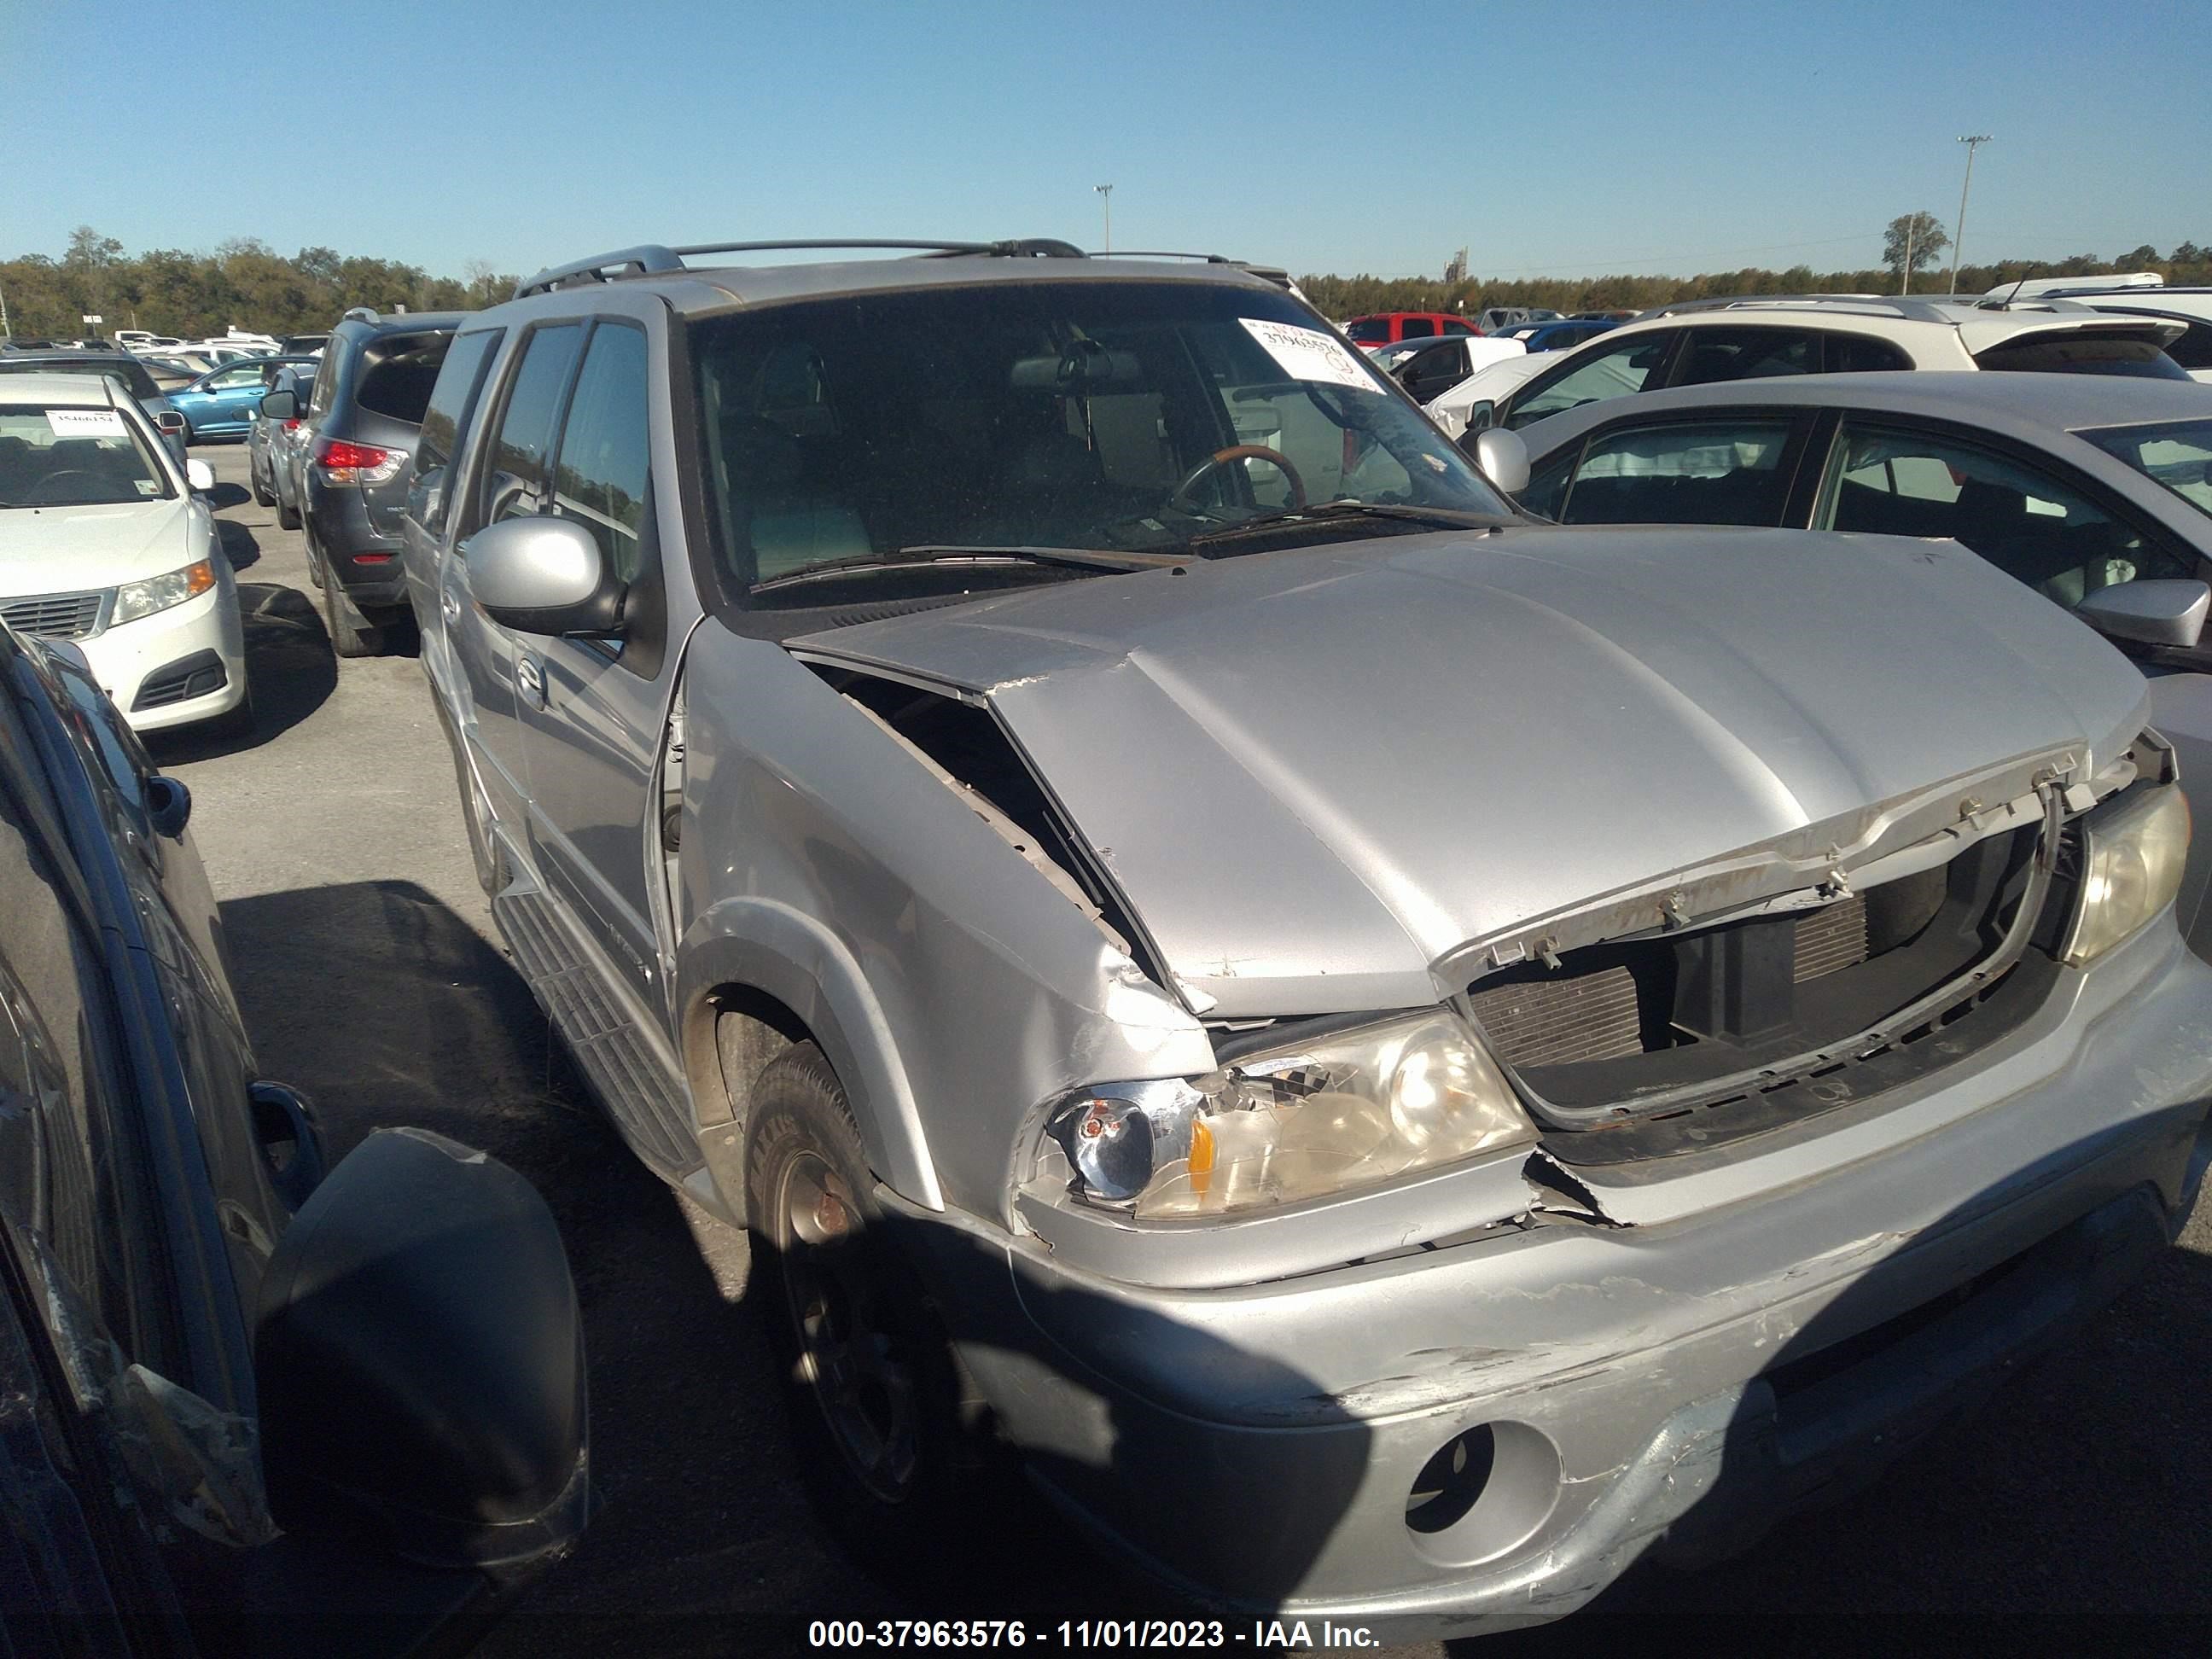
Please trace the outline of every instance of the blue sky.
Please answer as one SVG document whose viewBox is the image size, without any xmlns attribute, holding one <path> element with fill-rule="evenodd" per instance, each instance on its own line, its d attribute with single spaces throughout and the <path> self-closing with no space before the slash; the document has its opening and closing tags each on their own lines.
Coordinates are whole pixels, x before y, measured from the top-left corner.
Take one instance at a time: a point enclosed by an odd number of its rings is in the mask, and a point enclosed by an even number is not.
<svg viewBox="0 0 2212 1659">
<path fill-rule="evenodd" d="M 477 259 L 509 271 L 629 243 L 828 235 L 1100 237 L 1098 183 L 1110 181 L 1116 245 L 1220 251 L 1313 271 L 1435 274 L 1460 245 L 1480 275 L 1871 265 L 1888 219 L 1914 208 L 1954 220 L 1966 131 L 1996 135 L 1976 164 L 1966 255 L 2052 258 L 2212 238 L 2212 4 L 2189 3 L 1094 3 L 573 5 L 556 0 L 473 0 L 458 6 L 0 0 L 0 140 L 10 161 L 0 194 L 0 255 L 60 252 L 70 228 L 86 222 L 127 246 L 207 249 L 234 235 L 400 258 L 453 276 Z"/>
</svg>

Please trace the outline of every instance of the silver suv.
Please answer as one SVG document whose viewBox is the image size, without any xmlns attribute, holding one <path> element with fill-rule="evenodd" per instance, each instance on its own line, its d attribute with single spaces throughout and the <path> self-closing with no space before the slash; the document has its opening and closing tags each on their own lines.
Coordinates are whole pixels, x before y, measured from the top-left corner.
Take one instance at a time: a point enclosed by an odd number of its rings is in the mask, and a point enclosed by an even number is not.
<svg viewBox="0 0 2212 1659">
<path fill-rule="evenodd" d="M 1405 1634 L 1567 1613 L 1650 1547 L 1694 1555 L 1870 1471 L 2164 1249 L 2194 1199 L 2212 1059 L 2212 972 L 2182 949 L 2172 914 L 2190 826 L 2138 673 L 2087 629 L 1955 544 L 1778 531 L 1554 528 L 1527 520 L 1283 282 L 1228 261 L 1087 258 L 1060 244 L 1010 242 L 842 263 L 737 264 L 763 247 L 638 248 L 545 272 L 460 327 L 432 397 L 414 465 L 404 558 L 479 871 L 518 963 L 639 1157 L 755 1242 L 750 1293 L 785 1349 L 823 1501 L 877 1561 L 933 1559 L 978 1529 L 1004 1448 L 1085 1528 L 1216 1606 L 1335 1616 Z M 1513 439 L 1474 441 L 1502 472 Z"/>
</svg>

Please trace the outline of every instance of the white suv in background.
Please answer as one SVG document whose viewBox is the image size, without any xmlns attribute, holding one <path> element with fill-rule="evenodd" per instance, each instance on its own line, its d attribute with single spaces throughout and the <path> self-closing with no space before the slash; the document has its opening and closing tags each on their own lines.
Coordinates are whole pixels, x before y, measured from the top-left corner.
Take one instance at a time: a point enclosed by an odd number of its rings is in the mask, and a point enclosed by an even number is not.
<svg viewBox="0 0 2212 1659">
<path fill-rule="evenodd" d="M 219 720 L 224 732 L 251 730 L 252 719 L 235 580 L 201 491 L 212 487 L 212 474 L 202 460 L 178 464 L 120 384 L 103 375 L 27 374 L 0 380 L 0 616 L 16 631 L 75 642 L 128 724 L 142 732 Z"/>
<path fill-rule="evenodd" d="M 2162 319 L 2179 324 L 2185 331 L 2166 347 L 2168 354 L 2194 380 L 2212 384 L 2212 286 L 2166 286 L 2156 273 L 2137 273 L 2099 278 L 2085 277 L 2044 279 L 2024 285 L 2031 290 L 2041 288 L 2043 299 L 2063 299 L 2106 313 Z M 1996 300 L 2008 297 L 2002 289 L 1988 296 Z"/>
<path fill-rule="evenodd" d="M 1665 387 L 1801 374 L 1906 369 L 1945 370 L 2002 369 L 2136 374 L 2171 380 L 2187 377 L 2163 348 L 2183 333 L 2182 323 L 2155 318 L 2122 317 L 2066 301 L 2042 300 L 2020 305 L 1853 295 L 1705 299 L 1656 308 L 1571 352 L 1516 357 L 1484 367 L 1425 406 L 1449 436 L 1492 425 L 1515 428 L 1591 402 Z"/>
</svg>

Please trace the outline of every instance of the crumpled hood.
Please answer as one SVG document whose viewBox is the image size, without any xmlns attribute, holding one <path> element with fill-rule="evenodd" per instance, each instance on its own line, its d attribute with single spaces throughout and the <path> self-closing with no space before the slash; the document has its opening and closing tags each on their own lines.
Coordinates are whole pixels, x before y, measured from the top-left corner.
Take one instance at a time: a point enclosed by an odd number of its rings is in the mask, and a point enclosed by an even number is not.
<svg viewBox="0 0 2212 1659">
<path fill-rule="evenodd" d="M 208 553 L 210 531 L 206 510 L 188 496 L 112 505 L 0 509 L 0 598 L 65 592 L 106 587 L 179 568 Z"/>
<path fill-rule="evenodd" d="M 1438 993 L 1431 966 L 1467 940 L 2057 744 L 2076 750 L 2087 776 L 2124 750 L 2145 720 L 2146 682 L 2125 658 L 2060 609 L 1953 543 L 1773 531 L 1633 528 L 1389 537 L 1068 583 L 819 634 L 793 646 L 982 691 L 1131 902 L 1174 975 L 1223 1015 L 1345 1011 L 1423 1004 Z"/>
</svg>

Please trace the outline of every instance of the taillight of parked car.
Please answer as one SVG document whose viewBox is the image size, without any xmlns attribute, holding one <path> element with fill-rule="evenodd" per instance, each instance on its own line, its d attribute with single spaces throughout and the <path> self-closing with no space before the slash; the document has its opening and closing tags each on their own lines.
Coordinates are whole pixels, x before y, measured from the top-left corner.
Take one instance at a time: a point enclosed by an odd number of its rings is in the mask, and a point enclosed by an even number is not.
<svg viewBox="0 0 2212 1659">
<path fill-rule="evenodd" d="M 405 452 L 325 437 L 317 441 L 311 458 L 329 482 L 336 483 L 369 484 L 385 482 L 396 476 L 405 459 Z"/>
</svg>

